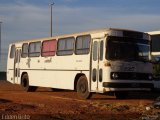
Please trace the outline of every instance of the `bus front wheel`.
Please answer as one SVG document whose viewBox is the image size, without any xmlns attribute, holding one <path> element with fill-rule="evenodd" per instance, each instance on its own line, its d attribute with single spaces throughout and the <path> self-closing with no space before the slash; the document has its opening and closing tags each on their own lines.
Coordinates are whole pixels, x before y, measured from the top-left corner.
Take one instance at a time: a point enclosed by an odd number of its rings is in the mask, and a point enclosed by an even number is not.
<svg viewBox="0 0 160 120">
<path fill-rule="evenodd" d="M 24 74 L 22 77 L 22 79 L 21 84 L 25 91 L 29 92 L 33 92 L 36 91 L 37 87 L 35 86 L 31 86 L 29 85 L 29 81 L 28 74 Z"/>
<path fill-rule="evenodd" d="M 81 76 L 78 80 L 76 88 L 78 96 L 83 99 L 89 99 L 92 95 L 91 91 L 90 93 L 88 89 L 88 84 L 86 76 Z"/>
</svg>

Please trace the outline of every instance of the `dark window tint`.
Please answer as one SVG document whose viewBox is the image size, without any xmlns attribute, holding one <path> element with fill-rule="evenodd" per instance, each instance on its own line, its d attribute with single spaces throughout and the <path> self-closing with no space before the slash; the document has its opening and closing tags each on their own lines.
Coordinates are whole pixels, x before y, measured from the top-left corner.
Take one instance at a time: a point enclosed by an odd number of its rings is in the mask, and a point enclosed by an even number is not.
<svg viewBox="0 0 160 120">
<path fill-rule="evenodd" d="M 29 46 L 29 57 L 36 57 L 40 56 L 41 48 L 41 42 L 32 42 L 34 43 L 30 43 Z"/>
<path fill-rule="evenodd" d="M 43 57 L 48 56 L 54 56 L 55 54 L 56 49 L 56 45 L 57 41 L 55 40 L 51 40 L 47 41 L 44 41 L 42 44 L 42 55 Z"/>
<path fill-rule="evenodd" d="M 59 39 L 58 42 L 58 46 L 57 55 L 61 56 L 62 55 L 69 55 L 73 54 L 74 48 L 75 39 L 72 37 L 71 38 L 67 38 Z"/>
<path fill-rule="evenodd" d="M 97 78 L 96 79 L 97 75 L 97 70 L 94 68 L 92 72 L 92 78 L 93 82 L 95 82 Z"/>
<path fill-rule="evenodd" d="M 14 58 L 15 56 L 15 52 L 16 50 L 15 45 L 12 45 L 10 51 L 10 58 Z"/>
<path fill-rule="evenodd" d="M 151 44 L 152 52 L 160 52 L 160 35 L 151 35 Z"/>
<path fill-rule="evenodd" d="M 98 54 L 97 49 L 98 45 L 97 47 L 98 44 L 97 41 L 95 41 L 93 47 L 93 60 L 96 61 L 97 59 Z"/>
<path fill-rule="evenodd" d="M 21 50 L 20 49 L 18 50 L 17 48 L 15 55 L 15 63 L 20 63 L 21 55 Z"/>
<path fill-rule="evenodd" d="M 78 54 L 88 54 L 89 53 L 90 43 L 91 38 L 90 35 L 86 35 L 84 36 L 78 36 L 76 40 L 76 49 L 75 53 Z"/>
<path fill-rule="evenodd" d="M 28 56 L 28 43 L 24 43 L 22 47 L 22 52 L 21 56 L 24 58 Z"/>
<path fill-rule="evenodd" d="M 102 82 L 103 78 L 103 72 L 101 68 L 99 71 L 99 82 Z"/>
<path fill-rule="evenodd" d="M 20 48 L 19 53 L 19 63 L 21 59 L 21 52 L 22 52 Z"/>
<path fill-rule="evenodd" d="M 100 60 L 103 60 L 103 41 L 101 41 L 100 44 Z"/>
</svg>

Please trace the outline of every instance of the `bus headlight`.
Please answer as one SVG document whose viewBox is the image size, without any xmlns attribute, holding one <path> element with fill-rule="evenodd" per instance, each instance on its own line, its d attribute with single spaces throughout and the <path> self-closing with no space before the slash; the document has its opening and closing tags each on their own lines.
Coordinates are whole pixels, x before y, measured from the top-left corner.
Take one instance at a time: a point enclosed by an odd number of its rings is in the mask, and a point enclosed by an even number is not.
<svg viewBox="0 0 160 120">
<path fill-rule="evenodd" d="M 152 75 L 148 75 L 148 79 L 151 80 L 153 79 Z"/>
<path fill-rule="evenodd" d="M 113 79 L 117 79 L 118 78 L 118 74 L 116 73 L 112 73 L 112 77 Z"/>
</svg>

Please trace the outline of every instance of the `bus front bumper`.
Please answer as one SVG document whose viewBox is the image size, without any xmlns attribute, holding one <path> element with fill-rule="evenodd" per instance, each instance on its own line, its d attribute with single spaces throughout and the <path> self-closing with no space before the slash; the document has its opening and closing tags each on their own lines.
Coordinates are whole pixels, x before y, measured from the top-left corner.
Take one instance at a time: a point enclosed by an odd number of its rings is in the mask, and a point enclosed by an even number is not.
<svg viewBox="0 0 160 120">
<path fill-rule="evenodd" d="M 108 88 L 148 88 L 153 89 L 154 87 L 153 83 L 134 83 L 136 82 L 130 83 L 119 83 L 113 82 L 115 83 L 111 82 L 103 82 L 103 87 Z"/>
</svg>

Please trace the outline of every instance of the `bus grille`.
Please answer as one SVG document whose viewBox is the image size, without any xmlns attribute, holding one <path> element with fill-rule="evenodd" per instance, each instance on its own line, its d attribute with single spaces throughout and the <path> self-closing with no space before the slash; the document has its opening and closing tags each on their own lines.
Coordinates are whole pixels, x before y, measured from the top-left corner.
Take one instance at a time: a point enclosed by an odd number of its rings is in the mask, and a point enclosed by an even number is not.
<svg viewBox="0 0 160 120">
<path fill-rule="evenodd" d="M 142 73 L 128 72 L 111 72 L 110 77 L 112 79 L 117 80 L 115 79 L 120 80 L 152 80 L 153 79 L 153 75 L 148 73 Z"/>
</svg>

